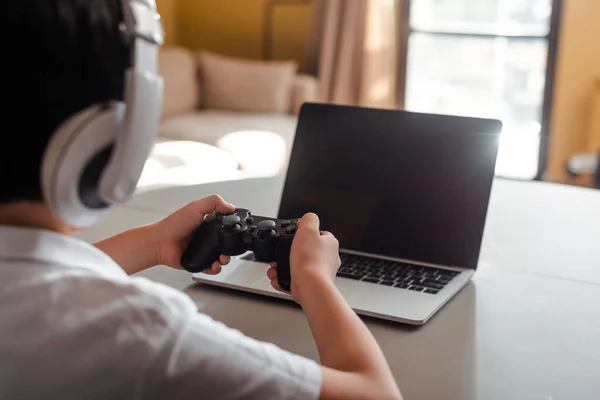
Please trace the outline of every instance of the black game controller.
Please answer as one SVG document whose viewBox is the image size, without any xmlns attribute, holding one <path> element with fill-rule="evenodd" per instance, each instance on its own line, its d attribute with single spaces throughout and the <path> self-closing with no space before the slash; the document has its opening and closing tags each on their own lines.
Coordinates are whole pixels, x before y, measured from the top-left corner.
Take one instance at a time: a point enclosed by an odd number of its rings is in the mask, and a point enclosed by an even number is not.
<svg viewBox="0 0 600 400">
<path fill-rule="evenodd" d="M 246 209 L 237 209 L 233 213 L 214 213 L 207 215 L 203 223 L 193 234 L 191 240 L 181 258 L 181 264 L 185 270 L 194 273 L 200 272 L 208 268 L 223 255 L 233 256 L 243 254 L 248 251 L 253 251 L 255 261 L 268 263 L 277 262 L 278 281 L 281 288 L 289 292 L 291 281 L 289 260 L 292 241 L 297 230 L 296 219 L 285 220 L 251 215 L 250 211 Z"/>
</svg>

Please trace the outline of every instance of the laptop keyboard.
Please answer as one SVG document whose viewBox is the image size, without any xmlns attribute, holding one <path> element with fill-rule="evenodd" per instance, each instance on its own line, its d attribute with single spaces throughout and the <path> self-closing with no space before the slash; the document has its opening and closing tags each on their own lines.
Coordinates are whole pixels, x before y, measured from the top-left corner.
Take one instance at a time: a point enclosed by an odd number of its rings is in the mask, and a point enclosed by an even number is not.
<svg viewBox="0 0 600 400">
<path fill-rule="evenodd" d="M 350 254 L 340 254 L 342 264 L 337 273 L 337 276 L 366 282 L 435 295 L 449 283 L 459 272 L 392 261 L 378 259 Z"/>
<path fill-rule="evenodd" d="M 459 272 L 398 262 L 390 261 L 355 255 L 340 253 L 342 264 L 337 273 L 337 276 L 350 279 L 419 292 L 435 295 L 449 283 Z M 254 261 L 254 257 L 253 252 L 243 256 L 242 259 Z"/>
</svg>

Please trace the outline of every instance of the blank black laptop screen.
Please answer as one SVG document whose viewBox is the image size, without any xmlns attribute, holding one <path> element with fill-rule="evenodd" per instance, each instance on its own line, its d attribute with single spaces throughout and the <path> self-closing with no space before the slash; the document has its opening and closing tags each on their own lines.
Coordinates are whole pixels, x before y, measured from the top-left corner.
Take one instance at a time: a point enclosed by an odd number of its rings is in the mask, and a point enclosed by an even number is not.
<svg viewBox="0 0 600 400">
<path fill-rule="evenodd" d="M 321 220 L 321 229 L 331 231 L 339 240 L 342 249 L 440 265 L 476 268 L 478 261 L 494 174 L 502 124 L 496 120 L 424 114 L 393 110 L 373 109 L 321 104 L 305 104 L 301 111 L 279 211 L 279 218 L 297 218 L 310 211 L 318 214 Z"/>
</svg>

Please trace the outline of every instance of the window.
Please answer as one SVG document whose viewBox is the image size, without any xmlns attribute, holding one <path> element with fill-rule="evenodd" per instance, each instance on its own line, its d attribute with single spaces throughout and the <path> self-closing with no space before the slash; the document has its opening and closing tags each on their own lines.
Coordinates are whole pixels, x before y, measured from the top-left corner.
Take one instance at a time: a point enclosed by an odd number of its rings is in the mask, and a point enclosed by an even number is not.
<svg viewBox="0 0 600 400">
<path fill-rule="evenodd" d="M 408 26 L 405 41 L 405 81 L 401 80 L 404 108 L 411 111 L 498 118 L 504 124 L 496 174 L 501 176 L 523 179 L 533 179 L 539 175 L 540 156 L 545 157 L 539 150 L 544 147 L 547 127 L 546 111 L 549 100 L 549 62 L 553 57 L 552 50 L 553 0 L 404 0 L 403 20 Z"/>
</svg>

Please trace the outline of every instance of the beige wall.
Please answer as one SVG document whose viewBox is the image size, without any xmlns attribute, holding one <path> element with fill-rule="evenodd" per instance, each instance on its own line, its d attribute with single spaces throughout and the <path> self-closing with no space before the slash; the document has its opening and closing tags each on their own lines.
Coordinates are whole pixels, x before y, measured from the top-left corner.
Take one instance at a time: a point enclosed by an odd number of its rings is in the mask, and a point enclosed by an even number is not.
<svg viewBox="0 0 600 400">
<path fill-rule="evenodd" d="M 231 56 L 258 59 L 262 57 L 262 51 L 264 0 L 158 0 L 160 13 L 167 12 L 163 17 L 167 28 L 171 28 L 172 39 L 168 44 L 177 44 L 194 49 L 205 49 Z M 314 1 L 306 5 L 280 6 L 275 7 L 273 28 L 274 38 L 272 42 L 274 59 L 293 59 L 298 60 L 301 70 L 305 69 Z"/>
<path fill-rule="evenodd" d="M 599 118 L 600 109 L 593 106 L 593 98 L 597 81 L 600 77 L 600 0 L 564 0 L 555 86 L 548 164 L 549 179 L 560 181 L 564 179 L 563 165 L 573 153 L 593 151 L 592 145 L 594 141 L 590 137 L 593 124 L 591 120 Z"/>
<path fill-rule="evenodd" d="M 178 42 L 177 8 L 177 4 L 178 0 L 156 0 L 158 10 L 161 15 L 162 20 L 165 32 L 165 44 L 168 45 L 177 44 Z"/>
<path fill-rule="evenodd" d="M 600 149 L 600 78 L 595 81 L 595 88 L 593 98 L 591 116 L 590 120 L 591 120 L 588 130 L 590 134 L 587 143 L 588 149 Z"/>
</svg>

